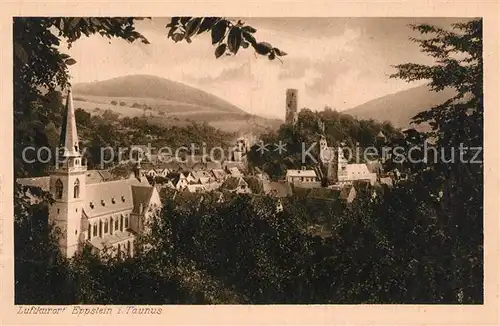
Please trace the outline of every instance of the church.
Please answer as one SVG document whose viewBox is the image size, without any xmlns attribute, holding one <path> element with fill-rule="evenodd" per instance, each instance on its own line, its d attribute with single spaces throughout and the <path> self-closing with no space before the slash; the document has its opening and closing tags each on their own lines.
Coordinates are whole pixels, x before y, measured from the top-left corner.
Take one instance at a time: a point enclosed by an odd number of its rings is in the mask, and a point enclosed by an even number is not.
<svg viewBox="0 0 500 326">
<path fill-rule="evenodd" d="M 154 211 L 161 208 L 161 203 L 159 195 L 155 187 L 150 186 L 139 164 L 129 178 L 118 180 L 87 183 L 87 168 L 83 163 L 80 149 L 71 89 L 67 95 L 64 118 L 61 130 L 60 141 L 59 164 L 49 178 L 49 189 L 55 201 L 49 208 L 49 221 L 53 222 L 61 231 L 59 243 L 62 254 L 67 258 L 71 258 L 87 244 L 97 251 L 109 250 L 118 255 L 133 255 L 136 236 L 144 230 L 145 223 Z"/>
</svg>

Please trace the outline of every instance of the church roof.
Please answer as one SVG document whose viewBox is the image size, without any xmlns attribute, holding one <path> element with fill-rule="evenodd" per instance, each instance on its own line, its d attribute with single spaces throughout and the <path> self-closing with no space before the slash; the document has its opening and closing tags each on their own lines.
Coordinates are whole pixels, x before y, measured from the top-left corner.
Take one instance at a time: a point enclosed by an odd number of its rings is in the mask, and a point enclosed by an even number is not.
<svg viewBox="0 0 500 326">
<path fill-rule="evenodd" d="M 127 230 L 123 230 L 125 231 L 116 231 L 112 233 L 114 234 L 106 234 L 102 236 L 104 237 L 95 237 L 91 240 L 89 241 L 92 246 L 99 249 L 100 250 L 104 249 L 106 247 L 110 247 L 117 243 L 128 240 L 132 240 L 135 236 L 133 233 Z"/>
<path fill-rule="evenodd" d="M 84 206 L 84 212 L 89 218 L 116 213 L 132 209 L 134 205 L 134 201 L 132 189 L 134 185 L 152 189 L 154 187 L 146 187 L 133 177 L 132 179 L 111 181 L 92 184 L 88 184 L 86 187 L 86 194 Z"/>
<path fill-rule="evenodd" d="M 77 133 L 75 114 L 73 103 L 72 93 L 69 89 L 66 102 L 66 113 L 64 114 L 63 121 L 61 129 L 60 140 L 59 146 L 63 149 L 62 157 L 71 157 L 80 156 L 79 149 L 79 141 Z"/>
<path fill-rule="evenodd" d="M 131 188 L 132 192 L 133 204 L 133 208 L 132 213 L 137 214 L 141 214 L 140 209 L 140 205 L 142 204 L 144 209 L 147 209 L 148 206 L 154 190 L 154 187 L 140 186 L 132 186 Z"/>
</svg>

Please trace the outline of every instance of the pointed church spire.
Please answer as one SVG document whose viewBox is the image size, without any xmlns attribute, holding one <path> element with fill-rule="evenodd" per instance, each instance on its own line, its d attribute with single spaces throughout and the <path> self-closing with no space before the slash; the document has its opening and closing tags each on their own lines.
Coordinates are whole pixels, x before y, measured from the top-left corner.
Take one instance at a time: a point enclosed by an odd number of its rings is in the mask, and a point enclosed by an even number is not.
<svg viewBox="0 0 500 326">
<path fill-rule="evenodd" d="M 59 146 L 61 149 L 61 153 L 62 157 L 80 157 L 81 155 L 79 149 L 79 141 L 77 132 L 75 114 L 71 89 L 69 89 L 67 95 L 66 105 L 65 110 L 61 132 L 60 138 L 60 142 Z"/>
</svg>

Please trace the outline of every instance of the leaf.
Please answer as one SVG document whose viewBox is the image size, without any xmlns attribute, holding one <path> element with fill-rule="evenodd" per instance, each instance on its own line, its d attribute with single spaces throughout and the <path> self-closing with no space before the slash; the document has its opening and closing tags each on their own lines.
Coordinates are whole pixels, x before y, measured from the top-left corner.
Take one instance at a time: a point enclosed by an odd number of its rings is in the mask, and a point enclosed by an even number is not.
<svg viewBox="0 0 500 326">
<path fill-rule="evenodd" d="M 192 36 L 198 32 L 202 19 L 203 18 L 195 18 L 188 22 L 188 23 L 186 26 L 186 30 L 185 35 L 186 33 L 186 39 L 188 39 Z"/>
<path fill-rule="evenodd" d="M 187 23 L 191 20 L 191 17 L 181 17 L 180 20 L 181 24 L 185 25 Z"/>
<path fill-rule="evenodd" d="M 242 31 L 250 33 L 255 33 L 257 30 L 256 29 L 252 27 L 247 25 L 247 26 L 242 27 Z"/>
<path fill-rule="evenodd" d="M 59 30 L 62 31 L 64 30 L 64 18 L 60 18 L 59 25 Z"/>
<path fill-rule="evenodd" d="M 216 58 L 218 58 L 222 55 L 223 55 L 226 50 L 227 46 L 225 43 L 220 44 L 217 48 L 216 47 L 215 54 Z"/>
<path fill-rule="evenodd" d="M 25 64 L 27 64 L 29 59 L 28 55 L 24 49 L 19 43 L 15 42 L 14 46 L 14 50 L 17 57 L 20 60 Z"/>
<path fill-rule="evenodd" d="M 72 58 L 68 58 L 70 59 L 67 59 L 64 61 L 66 65 L 72 65 L 76 64 L 76 60 Z"/>
<path fill-rule="evenodd" d="M 243 32 L 243 36 L 245 40 L 249 42 L 249 43 L 253 45 L 257 43 L 255 37 L 247 32 Z"/>
<path fill-rule="evenodd" d="M 62 57 L 60 58 L 64 60 L 70 58 L 70 56 L 66 54 L 62 53 L 59 54 L 60 57 Z"/>
<path fill-rule="evenodd" d="M 80 18 L 73 18 L 72 20 L 71 18 L 70 25 L 70 29 L 74 29 L 79 23 L 80 22 Z"/>
<path fill-rule="evenodd" d="M 273 48 L 269 43 L 265 42 L 261 42 L 253 45 L 254 48 L 257 53 L 262 55 L 266 55 L 271 52 L 271 51 Z"/>
<path fill-rule="evenodd" d="M 225 35 L 226 30 L 227 26 L 227 22 L 224 20 L 220 20 L 212 29 L 211 34 L 212 40 L 212 44 L 216 44 L 222 41 Z"/>
<path fill-rule="evenodd" d="M 101 23 L 99 18 L 90 18 L 91 23 L 96 26 L 99 27 L 101 26 Z"/>
<path fill-rule="evenodd" d="M 207 17 L 203 19 L 203 20 L 198 31 L 198 34 L 200 34 L 210 29 L 216 21 L 218 19 L 215 17 Z"/>
<path fill-rule="evenodd" d="M 277 56 L 286 56 L 287 54 L 287 53 L 277 48 L 275 48 L 273 49 Z"/>
<path fill-rule="evenodd" d="M 237 53 L 241 44 L 242 39 L 241 35 L 241 31 L 239 27 L 233 27 L 230 31 L 228 37 L 228 42 L 229 50 L 235 54 Z"/>
<path fill-rule="evenodd" d="M 178 33 L 172 35 L 172 39 L 176 42 L 182 41 L 184 38 L 184 34 Z"/>
</svg>

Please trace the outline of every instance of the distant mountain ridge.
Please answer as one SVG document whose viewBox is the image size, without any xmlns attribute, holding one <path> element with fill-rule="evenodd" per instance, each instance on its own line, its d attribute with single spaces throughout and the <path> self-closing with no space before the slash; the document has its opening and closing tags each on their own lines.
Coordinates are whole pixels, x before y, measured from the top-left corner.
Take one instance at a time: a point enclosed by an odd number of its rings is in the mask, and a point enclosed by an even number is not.
<svg viewBox="0 0 500 326">
<path fill-rule="evenodd" d="M 219 111 L 224 111 L 234 113 L 247 114 L 245 111 L 230 103 L 211 94 L 190 86 L 164 78 L 150 75 L 129 75 L 102 81 L 84 83 L 80 83 L 73 86 L 73 90 L 75 94 L 111 97 L 127 97 L 148 98 L 161 99 L 169 101 L 206 107 L 210 107 Z"/>
<path fill-rule="evenodd" d="M 456 91 L 452 89 L 446 89 L 440 92 L 434 92 L 428 86 L 424 85 L 377 98 L 350 109 L 342 111 L 344 113 L 349 114 L 360 119 L 372 119 L 380 121 L 390 121 L 395 127 L 402 128 L 406 128 L 410 126 L 411 119 L 420 112 L 427 110 L 442 103 L 456 95 Z"/>
<path fill-rule="evenodd" d="M 147 117 L 151 123 L 163 125 L 183 125 L 195 122 L 205 122 L 219 129 L 231 132 L 244 133 L 258 133 L 271 129 L 277 129 L 281 123 L 279 119 L 264 118 L 251 114 L 216 96 L 190 86 L 161 77 L 149 75 L 128 75 L 107 80 L 85 83 L 73 84 L 74 99 L 76 108 L 81 108 L 94 114 L 99 114 L 108 109 L 127 117 L 143 116 Z"/>
</svg>

